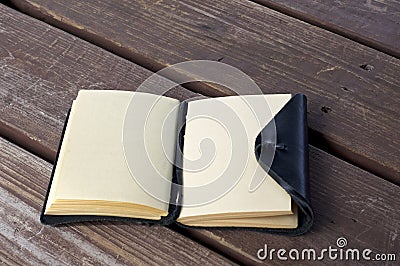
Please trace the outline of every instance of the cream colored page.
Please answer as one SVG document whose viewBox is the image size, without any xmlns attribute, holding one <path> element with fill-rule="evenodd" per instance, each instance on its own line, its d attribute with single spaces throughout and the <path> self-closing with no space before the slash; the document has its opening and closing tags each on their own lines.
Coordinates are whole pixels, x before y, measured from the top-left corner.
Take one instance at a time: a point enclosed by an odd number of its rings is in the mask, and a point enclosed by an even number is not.
<svg viewBox="0 0 400 266">
<path fill-rule="evenodd" d="M 141 204 L 166 211 L 168 210 L 168 204 L 160 201 L 149 195 L 136 183 L 128 167 L 125 157 L 122 139 L 124 118 L 129 102 L 135 93 L 119 91 L 80 91 L 73 108 L 64 140 L 49 199 L 65 199 L 100 200 L 125 202 Z M 173 112 L 179 104 L 179 100 L 163 97 L 158 107 L 150 116 L 150 130 L 146 130 L 147 147 L 151 150 L 152 161 L 162 165 L 158 170 L 167 179 L 171 179 L 173 166 L 168 161 L 164 154 L 165 150 L 155 138 L 160 138 L 159 128 L 153 125 L 158 123 L 162 125 L 166 114 Z M 146 115 L 139 112 L 142 106 L 138 104 L 135 116 L 127 119 L 134 125 L 129 132 L 124 132 L 133 139 L 143 140 L 145 129 L 144 120 L 137 117 Z M 138 159 L 133 167 L 138 167 L 135 172 L 151 180 L 152 178 L 145 169 L 140 168 L 140 158 L 147 155 L 145 150 L 137 150 L 135 155 Z M 135 95 L 135 99 L 144 104 L 151 102 L 155 95 L 139 93 Z M 166 132 L 170 134 L 171 142 L 176 141 L 176 120 L 172 119 L 172 123 L 167 126 Z M 158 190 L 166 195 L 170 194 L 170 187 L 162 187 L 158 184 L 154 184 Z M 170 147 L 167 152 L 174 152 Z M 171 158 L 175 154 L 169 154 Z"/>
<path fill-rule="evenodd" d="M 233 166 L 233 173 L 238 173 L 240 178 L 236 186 L 220 198 L 209 203 L 194 207 L 183 207 L 180 218 L 200 215 L 237 212 L 291 212 L 291 198 L 268 174 L 263 182 L 255 192 L 249 192 L 249 186 L 252 178 L 255 174 L 265 176 L 266 174 L 259 166 L 254 153 L 254 142 L 259 132 L 272 118 L 291 98 L 290 94 L 280 95 L 248 96 L 236 96 L 195 101 L 189 103 L 185 136 L 184 153 L 186 159 L 195 160 L 202 155 L 198 144 L 204 139 L 209 138 L 215 143 L 216 151 L 212 163 L 200 171 L 184 171 L 183 176 L 184 187 L 183 192 L 183 203 L 194 201 L 190 197 L 200 197 L 194 193 L 189 193 L 189 188 L 209 183 L 219 177 Z M 216 120 L 213 108 L 218 100 L 235 112 L 233 113 L 228 110 Z M 243 129 L 246 133 L 246 147 L 242 150 L 233 150 L 232 143 L 239 140 L 242 135 Z M 231 125 L 235 115 L 241 121 L 241 125 L 229 129 L 223 125 Z M 231 162 L 231 158 L 242 158 L 248 162 L 244 169 L 240 169 L 241 162 Z M 232 156 L 235 152 L 244 154 L 246 156 Z M 267 111 L 265 101 L 268 102 L 271 112 Z M 190 164 L 184 161 L 184 168 Z"/>
</svg>

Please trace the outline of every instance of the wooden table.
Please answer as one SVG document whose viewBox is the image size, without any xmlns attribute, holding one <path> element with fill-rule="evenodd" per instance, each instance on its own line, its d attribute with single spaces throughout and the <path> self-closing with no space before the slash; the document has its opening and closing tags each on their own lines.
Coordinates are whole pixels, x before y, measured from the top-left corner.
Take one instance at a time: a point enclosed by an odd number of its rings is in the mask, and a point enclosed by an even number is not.
<svg viewBox="0 0 400 266">
<path fill-rule="evenodd" d="M 286 0 L 180 1 L 162 0 L 156 1 L 10 0 L 0 5 L 0 261 L 9 264 L 106 264 L 272 264 L 282 264 L 280 260 L 260 261 L 256 252 L 266 244 L 272 248 L 313 248 L 320 250 L 336 243 L 338 237 L 345 237 L 350 248 L 371 249 L 374 253 L 397 254 L 397 264 L 400 259 L 400 166 L 399 161 L 400 133 L 400 4 L 397 0 L 333 1 L 309 0 Z M 134 90 L 153 72 L 175 63 L 195 59 L 216 60 L 235 66 L 252 77 L 265 93 L 300 92 L 307 94 L 310 140 L 310 166 L 312 203 L 317 217 L 310 233 L 297 237 L 284 237 L 243 230 L 201 229 L 183 229 L 175 227 L 143 226 L 127 223 L 83 223 L 54 228 L 41 225 L 38 219 L 67 110 L 79 89 L 101 89 Z M 181 100 L 195 95 L 220 96 L 232 94 L 228 89 L 211 84 L 197 83 L 174 89 L 168 94 Z M 344 262 L 355 265 L 364 261 Z"/>
</svg>

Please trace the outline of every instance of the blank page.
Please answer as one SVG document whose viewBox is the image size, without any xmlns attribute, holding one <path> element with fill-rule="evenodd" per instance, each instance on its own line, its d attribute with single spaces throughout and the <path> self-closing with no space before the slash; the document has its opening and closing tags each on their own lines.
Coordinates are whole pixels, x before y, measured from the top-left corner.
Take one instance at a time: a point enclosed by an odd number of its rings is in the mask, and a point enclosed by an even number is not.
<svg viewBox="0 0 400 266">
<path fill-rule="evenodd" d="M 139 204 L 163 210 L 167 214 L 168 204 L 160 201 L 147 194 L 136 182 L 129 169 L 125 158 L 123 144 L 123 126 L 126 111 L 134 92 L 116 91 L 80 91 L 72 107 L 60 153 L 47 205 L 59 199 L 98 200 L 125 202 Z M 143 120 L 144 113 L 140 111 L 140 107 L 144 109 L 159 96 L 142 93 L 136 93 L 137 101 L 135 116 L 126 118 L 132 125 L 126 133 L 133 141 L 143 141 L 145 133 L 150 156 L 155 165 L 162 166 L 157 169 L 166 179 L 171 180 L 173 167 L 168 158 L 174 157 L 174 152 L 177 128 L 176 122 L 177 118 L 177 108 L 179 101 L 171 98 L 161 97 L 154 111 L 150 116 Z M 147 169 L 143 169 L 140 163 L 141 159 L 145 157 L 147 151 L 138 148 L 135 152 L 136 161 L 135 172 L 151 180 L 153 178 Z M 160 145 L 161 131 L 166 115 L 171 113 L 176 118 L 171 120 L 164 130 L 170 137 L 170 147 L 165 148 Z M 171 187 L 154 184 L 159 193 L 169 195 Z M 142 123 L 150 121 L 146 126 Z"/>
<path fill-rule="evenodd" d="M 184 147 L 183 182 L 183 203 L 189 204 L 198 201 L 199 197 L 206 199 L 208 195 L 213 194 L 213 188 L 205 191 L 190 188 L 210 183 L 222 177 L 226 173 L 231 173 L 226 179 L 230 182 L 239 176 L 239 180 L 233 188 L 216 200 L 196 206 L 182 208 L 180 218 L 227 213 L 241 213 L 262 212 L 264 216 L 268 213 L 279 215 L 292 213 L 291 199 L 287 192 L 282 188 L 268 174 L 258 189 L 253 192 L 248 191 L 253 175 L 266 175 L 265 171 L 260 168 L 255 156 L 255 139 L 259 133 L 267 124 L 291 98 L 290 94 L 275 95 L 236 96 L 207 99 L 189 102 L 188 108 Z M 206 165 L 192 163 L 203 156 L 211 161 Z M 271 113 L 267 110 L 265 100 L 270 105 Z M 213 143 L 214 147 L 206 144 L 205 139 Z M 213 148 L 215 151 L 213 157 L 208 154 Z M 245 132 L 245 139 L 243 139 L 243 132 Z M 243 158 L 235 162 L 238 158 Z M 196 167 L 199 169 L 189 169 Z"/>
</svg>

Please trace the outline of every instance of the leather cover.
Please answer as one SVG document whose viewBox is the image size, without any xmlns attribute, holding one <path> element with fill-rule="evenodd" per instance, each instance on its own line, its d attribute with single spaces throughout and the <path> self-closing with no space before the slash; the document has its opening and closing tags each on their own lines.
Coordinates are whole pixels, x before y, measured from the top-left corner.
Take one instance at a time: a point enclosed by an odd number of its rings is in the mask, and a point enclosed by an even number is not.
<svg viewBox="0 0 400 266">
<path fill-rule="evenodd" d="M 288 193 L 291 197 L 293 201 L 298 207 L 298 227 L 294 229 L 254 228 L 246 228 L 252 230 L 287 235 L 299 235 L 305 233 L 311 228 L 314 217 L 310 202 L 309 187 L 308 164 L 308 145 L 307 128 L 306 97 L 301 94 L 295 94 L 274 118 L 274 123 L 269 123 L 259 134 L 255 141 L 255 155 L 261 165 Z M 171 191 L 171 197 L 177 204 L 170 204 L 168 216 L 164 217 L 160 220 L 153 220 L 108 216 L 78 215 L 45 215 L 44 212 L 51 186 L 68 120 L 67 116 L 56 159 L 40 218 L 40 220 L 43 224 L 54 225 L 77 222 L 92 221 L 129 221 L 141 224 L 155 224 L 168 225 L 175 222 L 180 226 L 187 227 L 188 226 L 176 222 L 181 209 L 179 204 L 182 199 L 182 191 Z M 178 127 L 180 130 L 177 141 L 177 149 L 179 148 L 183 151 L 185 124 L 187 109 L 187 103 L 183 102 L 180 107 L 178 122 Z M 271 143 L 276 143 L 276 149 L 273 161 L 270 168 L 263 161 L 262 150 L 270 148 Z M 173 174 L 173 182 L 182 185 L 182 168 L 181 170 L 182 158 L 176 157 L 176 165 Z M 274 126 L 276 127 L 276 142 L 273 135 Z"/>
<path fill-rule="evenodd" d="M 310 203 L 308 157 L 308 139 L 307 112 L 306 97 L 302 94 L 295 94 L 289 101 L 280 111 L 275 117 L 274 123 L 268 123 L 259 134 L 256 140 L 255 150 L 256 156 L 260 164 L 270 175 L 274 180 L 286 190 L 291 197 L 293 201 L 298 207 L 298 227 L 295 229 L 264 229 L 270 232 L 289 235 L 297 235 L 305 233 L 311 228 L 314 218 L 313 212 Z M 274 158 L 270 168 L 263 162 L 261 151 L 264 145 L 269 145 L 275 141 L 276 147 Z M 273 125 L 275 124 L 276 130 L 276 140 L 272 139 Z"/>
</svg>

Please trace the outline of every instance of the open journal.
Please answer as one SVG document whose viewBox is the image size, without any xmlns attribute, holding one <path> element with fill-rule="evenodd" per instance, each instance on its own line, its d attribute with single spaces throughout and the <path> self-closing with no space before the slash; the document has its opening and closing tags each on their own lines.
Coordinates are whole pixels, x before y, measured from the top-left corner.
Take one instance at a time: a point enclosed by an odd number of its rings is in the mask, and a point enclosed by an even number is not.
<svg viewBox="0 0 400 266">
<path fill-rule="evenodd" d="M 175 223 L 184 226 L 213 227 L 243 227 L 290 235 L 297 235 L 308 231 L 313 222 L 313 213 L 309 203 L 306 104 L 305 96 L 300 94 L 293 96 L 289 94 L 235 96 L 203 99 L 181 102 L 172 98 L 140 92 L 101 90 L 81 90 L 72 105 L 66 123 L 41 216 L 41 223 L 53 225 L 73 222 L 103 220 L 126 220 L 151 224 L 156 223 L 165 225 Z M 225 174 L 226 180 L 233 183 L 219 195 L 212 197 L 212 191 L 194 189 L 213 182 Z M 262 149 L 272 143 L 276 146 L 273 160 L 269 163 L 262 159 Z M 261 181 L 255 190 L 249 190 L 249 184 L 256 179 Z M 237 155 L 240 161 L 232 163 L 229 159 Z M 231 127 L 235 122 L 240 121 L 240 128 Z M 226 107 L 232 112 L 226 112 L 218 106 Z M 133 103 L 134 113 L 128 110 Z M 265 110 L 265 102 L 271 110 Z M 145 188 L 139 181 L 145 180 Z"/>
</svg>

